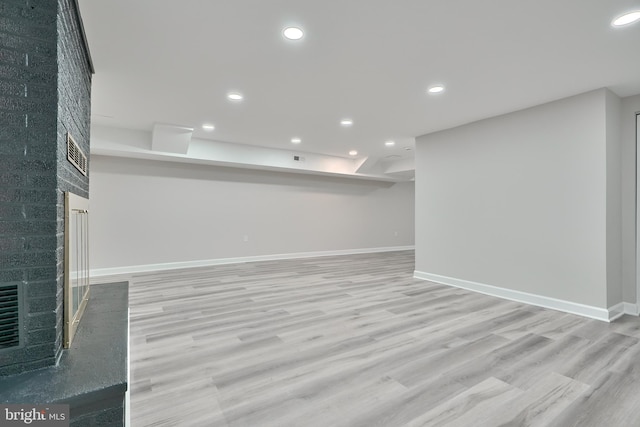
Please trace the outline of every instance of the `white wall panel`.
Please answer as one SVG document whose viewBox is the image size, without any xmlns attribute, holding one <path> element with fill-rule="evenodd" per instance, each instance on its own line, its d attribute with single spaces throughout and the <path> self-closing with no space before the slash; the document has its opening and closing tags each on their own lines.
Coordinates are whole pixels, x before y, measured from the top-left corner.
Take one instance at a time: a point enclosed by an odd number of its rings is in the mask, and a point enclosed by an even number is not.
<svg viewBox="0 0 640 427">
<path fill-rule="evenodd" d="M 417 138 L 416 161 L 416 271 L 468 281 L 600 308 L 607 308 L 607 197 L 606 90 L 600 90 Z"/>
<path fill-rule="evenodd" d="M 129 159 L 94 155 L 91 159 L 91 269 L 102 269 L 141 265 L 269 255 L 389 247 L 410 246 L 414 245 L 414 182 L 394 183 L 249 170 L 211 166 Z"/>
</svg>

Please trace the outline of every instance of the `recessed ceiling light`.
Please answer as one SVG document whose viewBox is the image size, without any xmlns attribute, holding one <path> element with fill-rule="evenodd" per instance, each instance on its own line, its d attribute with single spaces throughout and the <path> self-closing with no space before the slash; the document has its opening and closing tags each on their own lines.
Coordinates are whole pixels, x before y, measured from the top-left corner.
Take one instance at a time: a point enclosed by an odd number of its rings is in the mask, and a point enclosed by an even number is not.
<svg viewBox="0 0 640 427">
<path fill-rule="evenodd" d="M 301 138 L 295 137 L 291 139 L 291 142 L 295 144 L 297 144 L 301 143 Z"/>
<path fill-rule="evenodd" d="M 625 14 L 620 16 L 612 21 L 612 26 L 617 27 L 624 26 L 636 22 L 640 20 L 640 9 L 635 11 L 629 12 Z"/>
<path fill-rule="evenodd" d="M 353 120 L 351 119 L 342 119 L 340 122 L 341 125 L 344 126 L 351 126 L 353 124 Z"/>
<path fill-rule="evenodd" d="M 290 40 L 298 40 L 302 38 L 304 34 L 302 30 L 300 28 L 296 27 L 288 27 L 283 30 L 283 33 L 284 37 Z"/>
<path fill-rule="evenodd" d="M 385 146 L 390 147 L 394 146 L 395 144 L 395 142 L 391 140 L 385 142 Z"/>
<path fill-rule="evenodd" d="M 354 156 L 355 156 L 359 153 L 355 150 L 351 150 L 350 152 L 349 150 L 349 155 Z"/>
<path fill-rule="evenodd" d="M 215 128 L 216 127 L 212 124 L 203 124 L 202 127 L 203 130 L 208 131 L 213 131 Z"/>
<path fill-rule="evenodd" d="M 433 85 L 428 88 L 427 92 L 430 94 L 435 94 L 442 93 L 445 89 L 443 85 L 439 84 L 437 85 Z"/>
<path fill-rule="evenodd" d="M 236 101 L 239 101 L 243 99 L 243 95 L 237 92 L 232 92 L 227 95 L 228 99 Z"/>
</svg>

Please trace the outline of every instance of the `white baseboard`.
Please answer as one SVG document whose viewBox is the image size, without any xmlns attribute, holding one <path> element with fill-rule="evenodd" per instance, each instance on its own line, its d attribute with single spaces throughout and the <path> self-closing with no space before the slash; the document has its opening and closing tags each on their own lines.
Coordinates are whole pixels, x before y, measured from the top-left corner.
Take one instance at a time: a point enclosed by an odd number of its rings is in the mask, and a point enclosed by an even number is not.
<svg viewBox="0 0 640 427">
<path fill-rule="evenodd" d="M 618 318 L 624 315 L 625 313 L 625 303 L 619 303 L 608 309 L 608 321 L 613 321 Z"/>
<path fill-rule="evenodd" d="M 488 295 L 541 307 L 553 309 L 603 321 L 610 322 L 625 314 L 631 314 L 631 304 L 625 303 L 618 304 L 608 309 L 591 306 L 573 302 L 494 286 L 485 284 L 417 271 L 414 271 L 414 277 L 418 279 L 426 280 L 456 287 L 481 293 Z M 637 311 L 637 305 L 634 309 Z"/>
<path fill-rule="evenodd" d="M 414 250 L 415 246 L 398 246 L 394 247 L 387 247 L 324 251 L 295 253 L 266 255 L 243 257 L 213 259 L 179 262 L 175 262 L 118 267 L 93 269 L 89 271 L 92 282 L 98 278 L 104 278 L 108 276 L 128 276 L 132 274 L 160 271 L 213 266 L 218 265 L 264 261 L 295 259 L 317 257 L 372 253 Z"/>
<path fill-rule="evenodd" d="M 626 303 L 625 301 L 624 306 L 624 313 L 627 314 L 631 315 L 638 316 L 640 315 L 640 310 L 638 304 Z"/>
</svg>

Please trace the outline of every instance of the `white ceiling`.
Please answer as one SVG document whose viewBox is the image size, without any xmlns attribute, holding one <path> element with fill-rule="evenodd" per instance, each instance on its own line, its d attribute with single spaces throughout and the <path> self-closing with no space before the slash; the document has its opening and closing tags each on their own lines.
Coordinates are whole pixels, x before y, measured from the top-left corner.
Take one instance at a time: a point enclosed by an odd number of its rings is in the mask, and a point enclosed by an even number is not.
<svg viewBox="0 0 640 427">
<path fill-rule="evenodd" d="M 291 137 L 303 138 L 296 151 L 348 157 L 348 150 L 357 149 L 360 157 L 413 156 L 405 147 L 413 147 L 416 136 L 604 87 L 623 97 L 640 93 L 640 24 L 618 29 L 610 27 L 611 19 L 627 11 L 640 8 L 640 2 L 628 0 L 438 0 L 79 0 L 94 67 L 92 118 L 94 124 L 151 131 L 155 122 L 194 127 L 197 138 L 291 150 Z M 285 26 L 298 25 L 306 31 L 303 39 L 295 42 L 285 40 L 281 32 Z M 425 91 L 433 83 L 445 83 L 447 91 L 434 97 Z M 232 89 L 244 93 L 245 100 L 236 104 L 225 97 Z M 340 127 L 339 121 L 347 116 L 355 121 L 351 128 Z M 207 134 L 199 126 L 211 122 L 216 130 Z M 389 138 L 398 142 L 392 149 L 384 146 Z"/>
</svg>

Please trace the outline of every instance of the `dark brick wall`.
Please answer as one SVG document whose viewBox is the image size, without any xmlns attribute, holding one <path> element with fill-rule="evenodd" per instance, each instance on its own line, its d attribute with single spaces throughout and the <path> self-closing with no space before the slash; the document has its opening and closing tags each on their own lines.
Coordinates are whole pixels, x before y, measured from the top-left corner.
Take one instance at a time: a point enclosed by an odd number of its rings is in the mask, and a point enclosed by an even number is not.
<svg viewBox="0 0 640 427">
<path fill-rule="evenodd" d="M 57 44 L 58 66 L 58 80 L 57 89 L 58 99 L 57 122 L 57 209 L 58 213 L 57 230 L 57 248 L 56 252 L 58 293 L 57 298 L 57 330 L 56 345 L 61 348 L 63 340 L 63 306 L 64 264 L 64 192 L 69 191 L 86 198 L 89 198 L 89 179 L 78 171 L 67 159 L 67 149 L 66 140 L 68 131 L 89 159 L 90 94 L 91 84 L 91 72 L 87 53 L 84 48 L 75 0 L 58 0 L 59 10 L 57 21 L 58 40 Z"/>
<path fill-rule="evenodd" d="M 56 200 L 57 150 L 55 143 L 57 131 L 57 63 L 56 30 L 57 2 L 39 2 L 31 4 L 25 0 L 3 0 L 0 4 L 0 253 L 0 283 L 18 283 L 24 297 L 23 314 L 22 347 L 15 350 L 0 350 L 0 374 L 4 375 L 54 364 L 58 352 L 56 342 L 56 240 L 57 214 Z"/>
<path fill-rule="evenodd" d="M 84 46 L 80 41 L 74 1 L 70 0 L 1 0 L 0 5 L 0 284 L 15 283 L 20 286 L 24 299 L 22 309 L 23 328 L 21 336 L 22 344 L 20 348 L 0 350 L 0 375 L 9 375 L 54 364 L 62 350 L 62 321 L 63 191 L 71 190 L 87 198 L 89 179 L 73 172 L 67 164 L 64 139 L 69 129 L 88 156 L 90 71 Z"/>
</svg>

